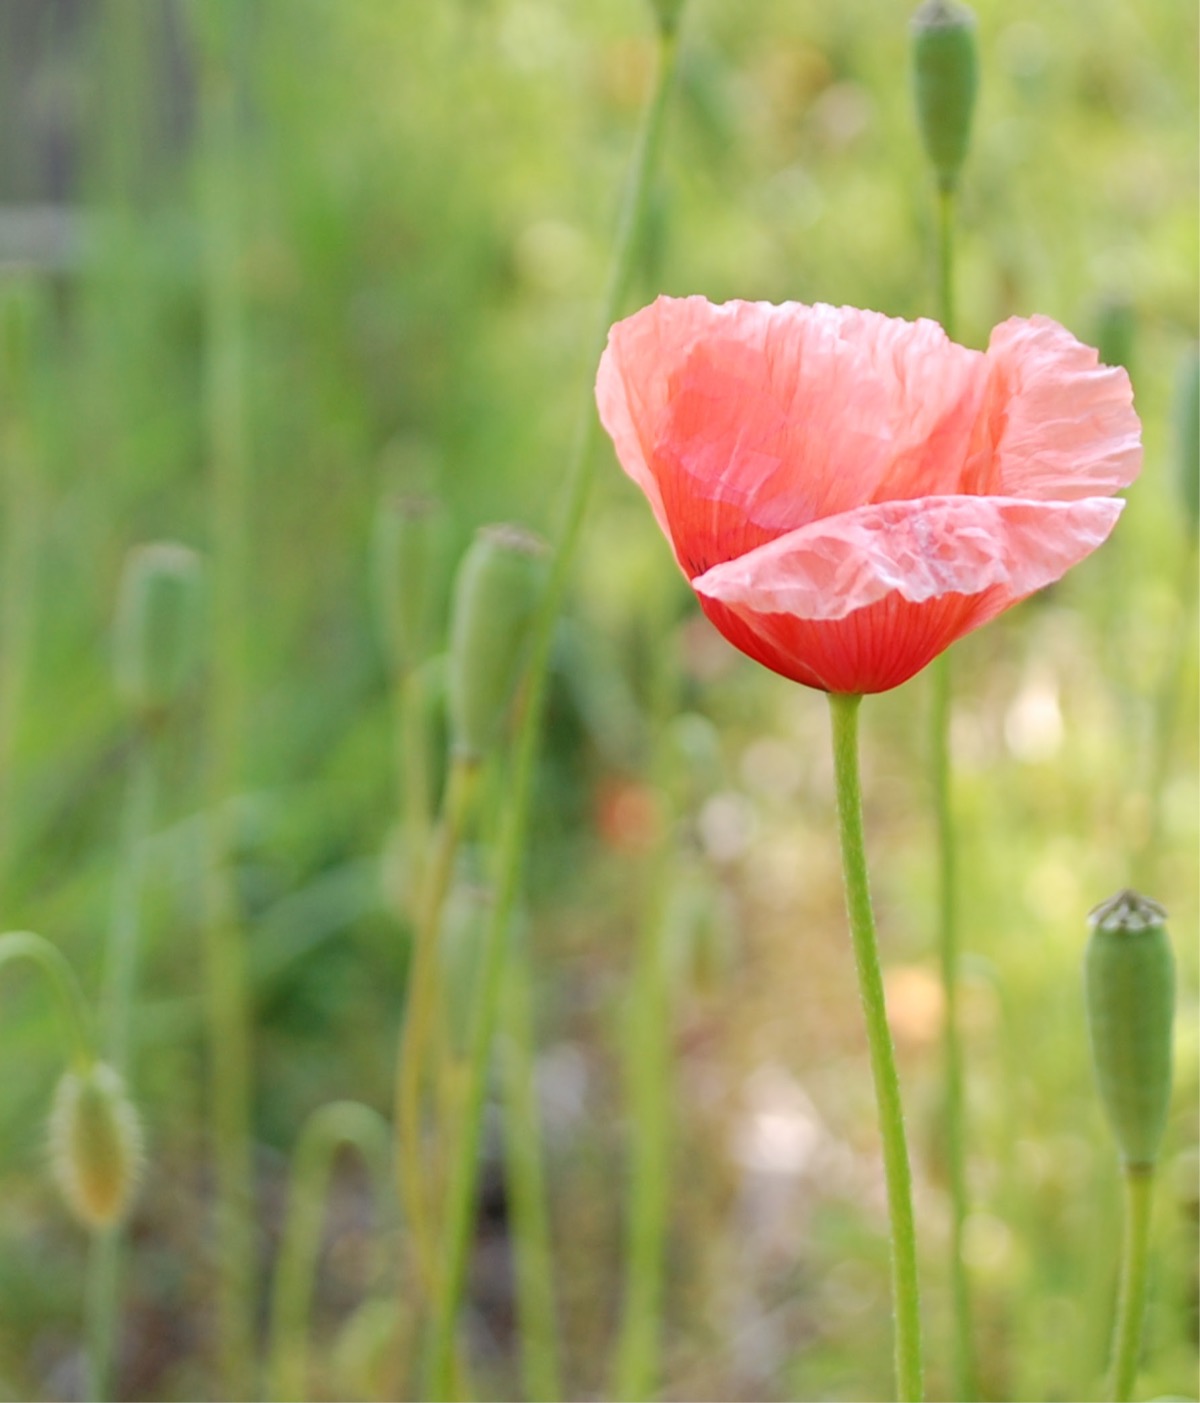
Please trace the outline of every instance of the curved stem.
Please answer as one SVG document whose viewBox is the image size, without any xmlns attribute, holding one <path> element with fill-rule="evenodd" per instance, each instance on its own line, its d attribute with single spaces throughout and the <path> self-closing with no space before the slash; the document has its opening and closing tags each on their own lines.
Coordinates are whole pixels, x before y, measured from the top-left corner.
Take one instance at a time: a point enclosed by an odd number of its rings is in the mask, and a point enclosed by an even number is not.
<svg viewBox="0 0 1200 1403">
<path fill-rule="evenodd" d="M 1125 1210 L 1119 1292 L 1114 1336 L 1111 1395 L 1115 1403 L 1129 1403 L 1137 1374 L 1145 1309 L 1149 1253 L 1149 1240 L 1154 1178 L 1154 1165 L 1126 1165 L 1124 1170 Z"/>
<path fill-rule="evenodd" d="M 442 914 L 453 875 L 454 865 L 479 773 L 478 763 L 457 756 L 451 764 L 443 810 L 426 876 L 413 947 L 404 1020 L 399 1042 L 396 1078 L 395 1151 L 398 1184 L 416 1260 L 418 1280 L 428 1300 L 432 1298 L 437 1276 L 436 1222 L 426 1190 L 422 1146 L 421 1104 L 431 1036 L 435 1027 L 439 1001 L 437 947 Z"/>
<path fill-rule="evenodd" d="M 345 1145 L 358 1149 L 374 1181 L 377 1213 L 385 1213 L 391 1197 L 389 1154 L 391 1127 L 377 1112 L 355 1101 L 338 1101 L 317 1109 L 304 1124 L 295 1153 L 287 1212 L 271 1298 L 269 1364 L 270 1397 L 279 1400 L 299 1400 L 306 1397 L 308 1369 L 308 1331 L 322 1231 L 327 1188 L 336 1152 Z"/>
<path fill-rule="evenodd" d="M 71 1059 L 77 1072 L 87 1071 L 95 1060 L 95 1054 L 90 1013 L 78 982 L 70 965 L 60 951 L 46 939 L 33 933 L 21 931 L 0 935 L 0 966 L 19 960 L 28 960 L 41 970 L 48 979 L 57 999 L 71 1050 Z"/>
<path fill-rule="evenodd" d="M 964 1075 L 959 1021 L 958 968 L 959 963 L 957 841 L 951 794 L 950 724 L 951 717 L 952 669 L 949 652 L 943 652 L 932 664 L 931 770 L 938 848 L 938 935 L 943 1004 L 943 1135 L 951 1207 L 950 1262 L 956 1396 L 967 1403 L 977 1397 L 970 1286 L 964 1256 L 965 1225 L 969 1207 L 965 1152 Z M 939 301 L 942 326 L 952 339 L 956 332 L 954 289 L 954 233 L 955 195 L 952 187 L 938 192 Z"/>
<path fill-rule="evenodd" d="M 911 1179 L 899 1083 L 887 1015 L 865 856 L 858 757 L 858 718 L 860 695 L 829 694 L 839 828 L 847 906 L 864 1013 L 879 1118 L 891 1229 L 891 1249 L 896 1375 L 899 1398 L 907 1403 L 923 1398 L 923 1374 L 918 1279 Z"/>
<path fill-rule="evenodd" d="M 478 1162 L 486 1072 L 497 1015 L 509 929 L 522 874 L 534 764 L 543 711 L 551 639 L 586 510 L 592 454 L 598 427 L 590 376 L 596 360 L 589 355 L 589 375 L 568 468 L 564 522 L 553 556 L 547 587 L 533 626 L 526 699 L 516 744 L 508 806 L 500 842 L 496 901 L 484 935 L 461 1120 L 462 1134 L 452 1163 L 441 1257 L 442 1268 L 426 1362 L 424 1397 L 444 1398 L 449 1390 L 455 1330 L 464 1284 L 468 1248 L 478 1180 Z M 611 275 L 593 345 L 597 355 L 629 283 L 677 54 L 677 31 L 660 31 L 658 71 L 633 158 L 618 225 Z"/>
</svg>

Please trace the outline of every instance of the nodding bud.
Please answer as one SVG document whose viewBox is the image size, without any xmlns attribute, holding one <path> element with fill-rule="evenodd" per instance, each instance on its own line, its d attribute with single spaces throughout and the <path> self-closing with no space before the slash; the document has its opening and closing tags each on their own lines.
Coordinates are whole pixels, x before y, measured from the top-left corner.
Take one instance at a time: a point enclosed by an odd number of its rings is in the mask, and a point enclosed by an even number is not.
<svg viewBox="0 0 1200 1403">
<path fill-rule="evenodd" d="M 194 674 L 201 654 L 202 623 L 201 619 L 203 574 L 200 555 L 179 543 L 160 542 L 134 547 L 127 556 L 119 590 L 116 620 L 114 669 L 117 688 L 123 700 L 141 719 L 154 719 L 170 709 Z"/>
<path fill-rule="evenodd" d="M 547 549 L 541 540 L 518 526 L 504 525 L 481 528 L 463 557 L 456 576 L 452 610 L 447 684 L 452 750 L 465 759 L 480 760 L 498 740 L 520 676 L 530 625 L 546 579 Z"/>
<path fill-rule="evenodd" d="M 918 120 L 923 144 L 943 192 L 953 191 L 968 150 L 978 79 L 975 16 L 956 0 L 925 0 L 911 20 L 913 76 Z"/>
<path fill-rule="evenodd" d="M 118 1073 L 107 1063 L 95 1062 L 85 1071 L 68 1071 L 62 1078 L 55 1094 L 49 1127 L 50 1155 L 54 1178 L 73 1213 L 88 1228 L 101 1228 L 121 1219 L 132 1198 L 141 1168 L 142 1137 L 139 1120 Z"/>
<path fill-rule="evenodd" d="M 1185 354 L 1179 369 L 1175 395 L 1174 411 L 1179 489 L 1186 512 L 1188 525 L 1193 536 L 1200 532 L 1200 348 L 1193 346 Z"/>
<path fill-rule="evenodd" d="M 1171 1091 L 1174 964 L 1162 907 L 1134 891 L 1125 889 L 1089 913 L 1092 932 L 1085 955 L 1085 986 L 1092 1056 L 1099 1094 L 1125 1163 L 1132 1167 L 1150 1167 L 1156 1162 L 1166 1123 Z"/>
<path fill-rule="evenodd" d="M 381 501 L 374 526 L 372 567 L 376 609 L 388 659 L 395 672 L 405 673 L 422 661 L 428 652 L 430 608 L 429 574 L 434 554 L 434 538 L 437 522 L 437 502 L 429 497 L 390 493 Z"/>
</svg>

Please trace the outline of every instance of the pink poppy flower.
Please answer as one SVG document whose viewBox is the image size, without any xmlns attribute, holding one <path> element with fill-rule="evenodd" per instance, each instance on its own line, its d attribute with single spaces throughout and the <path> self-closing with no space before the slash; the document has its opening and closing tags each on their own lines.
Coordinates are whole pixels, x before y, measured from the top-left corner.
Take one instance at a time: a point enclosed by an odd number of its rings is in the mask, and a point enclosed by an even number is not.
<svg viewBox="0 0 1200 1403">
<path fill-rule="evenodd" d="M 1105 541 L 1125 504 L 1110 495 L 1136 478 L 1141 462 L 1140 428 L 1126 371 L 1099 366 L 1097 355 L 1049 318 L 1011 319 L 994 330 L 986 354 L 957 345 L 932 321 L 907 322 L 860 309 L 662 298 L 612 328 L 595 385 L 600 416 L 626 472 L 642 489 L 706 615 L 733 645 L 781 675 L 825 691 L 868 694 L 903 683 L 958 638 L 1062 575 Z"/>
</svg>

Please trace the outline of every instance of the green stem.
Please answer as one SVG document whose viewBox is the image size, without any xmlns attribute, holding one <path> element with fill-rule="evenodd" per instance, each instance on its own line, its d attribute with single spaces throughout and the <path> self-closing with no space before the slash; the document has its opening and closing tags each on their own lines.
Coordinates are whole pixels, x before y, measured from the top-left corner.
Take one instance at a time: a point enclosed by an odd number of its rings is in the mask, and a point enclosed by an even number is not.
<svg viewBox="0 0 1200 1403">
<path fill-rule="evenodd" d="M 218 1267 L 218 1325 L 224 1397 L 236 1399 L 253 1394 L 254 1251 L 249 993 L 238 896 L 232 865 L 233 835 L 231 801 L 242 781 L 249 590 L 247 586 L 249 465 L 246 430 L 243 309 L 238 267 L 240 236 L 238 161 L 240 149 L 232 59 L 236 7 L 225 1 L 193 7 L 199 54 L 203 200 L 206 413 L 211 492 L 213 653 L 208 770 L 209 846 L 206 876 L 204 934 L 211 1122 L 216 1164 L 216 1248 Z"/>
<path fill-rule="evenodd" d="M 942 653 L 932 664 L 931 765 L 938 852 L 938 934 L 944 1015 L 943 1036 L 943 1136 L 951 1204 L 950 1263 L 956 1396 L 967 1403 L 977 1397 L 970 1284 L 964 1257 L 965 1226 L 969 1208 L 965 1142 L 964 1074 L 959 1020 L 958 977 L 959 946 L 958 915 L 957 839 L 951 794 L 950 722 L 951 718 L 952 670 L 949 652 Z M 954 292 L 954 231 L 955 197 L 953 189 L 940 188 L 938 195 L 939 299 L 942 327 L 952 339 L 956 331 Z"/>
<path fill-rule="evenodd" d="M 152 730 L 144 726 L 137 735 L 127 786 L 122 824 L 121 847 L 106 954 L 105 989 L 102 1007 L 104 1055 L 127 1082 L 130 1070 L 130 1031 L 135 1021 L 141 937 L 140 907 L 146 867 L 145 844 L 151 829 L 155 802 L 157 737 Z M 115 1224 L 92 1235 L 89 1250 L 85 1296 L 85 1332 L 88 1342 L 89 1368 L 88 1396 L 100 1403 L 110 1398 L 120 1298 L 124 1236 L 123 1225 Z"/>
<path fill-rule="evenodd" d="M 536 1403 L 552 1403 L 564 1397 L 559 1358 L 550 1227 L 541 1151 L 541 1131 L 536 1092 L 533 1017 L 531 1002 L 531 971 L 524 951 L 510 952 L 505 982 L 502 1035 L 503 1049 L 504 1133 L 517 1282 L 517 1303 L 526 1397 Z"/>
<path fill-rule="evenodd" d="M 18 931 L 0 936 L 0 967 L 18 960 L 28 960 L 41 970 L 49 981 L 57 1000 L 70 1047 L 70 1056 L 77 1072 L 86 1072 L 96 1060 L 91 1018 L 86 1001 L 72 968 L 60 951 L 46 939 L 30 932 Z"/>
<path fill-rule="evenodd" d="M 1114 1335 L 1111 1396 L 1115 1403 L 1127 1403 L 1131 1399 L 1137 1374 L 1145 1309 L 1149 1254 L 1149 1242 L 1154 1180 L 1154 1165 L 1127 1165 L 1124 1172 L 1125 1210 L 1121 1268 L 1116 1321 Z"/>
<path fill-rule="evenodd" d="M 426 1363 L 425 1397 L 445 1398 L 450 1387 L 455 1331 L 463 1290 L 478 1178 L 478 1162 L 487 1067 L 500 999 L 509 929 L 523 869 L 534 766 L 542 720 L 551 639 L 584 519 L 598 426 L 590 376 L 609 327 L 617 314 L 631 276 L 678 49 L 677 31 L 661 31 L 657 76 L 637 142 L 619 220 L 610 278 L 588 364 L 588 379 L 566 477 L 566 503 L 563 526 L 554 551 L 547 587 L 533 626 L 525 708 L 520 721 L 507 810 L 500 842 L 496 901 L 484 934 L 461 1119 L 462 1137 L 451 1166 L 440 1281 Z"/>
<path fill-rule="evenodd" d="M 424 722 L 425 704 L 422 673 L 420 667 L 408 666 L 395 682 L 395 702 L 397 714 L 397 744 L 403 812 L 405 892 L 408 897 L 408 909 L 414 920 L 418 918 L 416 894 L 419 890 L 420 865 L 427 848 L 431 823 L 428 768 L 428 739 Z"/>
<path fill-rule="evenodd" d="M 829 694 L 839 827 L 847 906 L 864 1013 L 879 1118 L 890 1220 L 896 1380 L 900 1400 L 911 1403 L 924 1397 L 919 1295 L 911 1178 L 899 1083 L 887 1015 L 865 856 L 858 754 L 858 719 L 860 695 Z"/>
<path fill-rule="evenodd" d="M 414 932 L 405 1015 L 399 1042 L 396 1073 L 395 1154 L 399 1191 L 415 1256 L 418 1280 L 428 1302 L 432 1298 L 438 1276 L 436 1248 L 437 1224 L 433 1203 L 426 1189 L 422 1128 L 422 1093 L 427 1075 L 438 1076 L 440 1069 L 428 1067 L 430 1042 L 438 1020 L 440 1004 L 437 948 L 442 916 L 466 822 L 477 785 L 479 768 L 476 761 L 456 756 L 451 765 L 443 809 L 425 879 L 418 921 Z"/>
<path fill-rule="evenodd" d="M 377 1112 L 355 1101 L 338 1101 L 319 1108 L 306 1121 L 295 1152 L 288 1205 L 271 1298 L 269 1361 L 270 1397 L 277 1400 L 300 1400 L 307 1397 L 309 1325 L 322 1232 L 327 1188 L 335 1156 L 344 1145 L 358 1149 L 372 1177 L 378 1214 L 386 1214 L 391 1199 L 390 1126 Z"/>
</svg>

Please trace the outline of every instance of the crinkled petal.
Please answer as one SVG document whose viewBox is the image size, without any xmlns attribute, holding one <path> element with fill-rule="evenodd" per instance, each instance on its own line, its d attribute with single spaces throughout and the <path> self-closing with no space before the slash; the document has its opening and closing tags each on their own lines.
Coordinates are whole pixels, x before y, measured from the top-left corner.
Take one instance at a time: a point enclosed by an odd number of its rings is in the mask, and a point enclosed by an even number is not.
<svg viewBox="0 0 1200 1403">
<path fill-rule="evenodd" d="M 692 576 L 807 522 L 843 512 L 865 501 L 914 497 L 957 490 L 987 383 L 984 357 L 950 342 L 936 322 L 907 322 L 852 308 L 733 302 L 716 307 L 701 298 L 661 299 L 613 328 L 596 378 L 599 412 L 625 470 L 644 490 L 685 572 Z"/>
<path fill-rule="evenodd" d="M 1060 325 L 1040 315 L 1029 320 L 1011 319 L 993 330 L 986 356 L 990 374 L 988 402 L 981 421 L 984 451 L 993 454 L 988 490 L 997 495 L 1063 501 L 1109 494 L 1131 483 L 1139 473 L 1142 459 L 1141 431 L 1129 378 L 1124 368 L 1100 366 L 1097 352 L 1081 343 Z"/>
<path fill-rule="evenodd" d="M 1056 580 L 1106 540 L 1125 503 L 1115 498 L 1090 498 L 1080 501 L 1041 501 L 966 496 L 934 497 L 873 505 L 814 522 L 709 570 L 692 582 L 697 593 L 730 606 L 739 612 L 784 613 L 800 619 L 838 620 L 893 593 L 915 604 L 948 594 L 973 595 L 995 588 L 1011 603 Z"/>
</svg>

